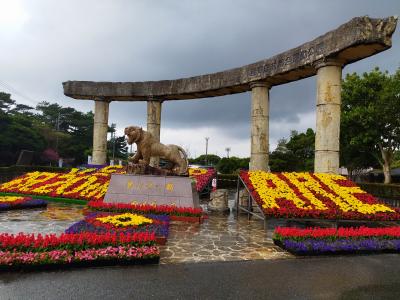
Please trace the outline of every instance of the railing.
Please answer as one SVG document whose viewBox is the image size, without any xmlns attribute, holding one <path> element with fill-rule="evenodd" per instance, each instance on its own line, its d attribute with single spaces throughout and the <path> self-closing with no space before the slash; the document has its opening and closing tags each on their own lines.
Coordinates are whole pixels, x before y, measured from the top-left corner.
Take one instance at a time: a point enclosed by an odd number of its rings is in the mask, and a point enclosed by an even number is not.
<svg viewBox="0 0 400 300">
<path fill-rule="evenodd" d="M 381 200 L 385 203 L 393 207 L 400 207 L 400 199 L 392 199 L 378 198 Z"/>
</svg>

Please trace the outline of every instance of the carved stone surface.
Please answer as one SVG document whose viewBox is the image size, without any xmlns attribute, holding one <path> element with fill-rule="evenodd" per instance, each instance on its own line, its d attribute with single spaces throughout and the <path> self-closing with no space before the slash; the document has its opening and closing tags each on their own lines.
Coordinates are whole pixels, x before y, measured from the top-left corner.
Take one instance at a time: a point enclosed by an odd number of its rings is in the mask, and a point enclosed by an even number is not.
<svg viewBox="0 0 400 300">
<path fill-rule="evenodd" d="M 243 189 L 239 191 L 239 205 L 247 208 L 249 204 L 249 194 L 246 189 Z M 252 207 L 255 208 L 258 206 L 256 202 L 254 200 L 252 203 Z"/>
<path fill-rule="evenodd" d="M 249 166 L 250 170 L 259 170 L 268 171 L 269 157 L 269 86 L 264 83 L 256 83 L 251 85 L 251 149 L 250 164 Z"/>
<path fill-rule="evenodd" d="M 248 194 L 247 190 L 243 189 L 239 191 L 239 203 L 241 206 L 248 207 L 249 196 L 249 192 Z"/>
<path fill-rule="evenodd" d="M 158 205 L 174 205 L 184 207 L 199 207 L 199 198 L 191 179 L 188 177 L 166 176 L 143 175 L 121 174 L 112 174 L 108 189 L 103 202 L 110 203 L 146 203 L 150 204 L 154 203 Z"/>
<path fill-rule="evenodd" d="M 336 29 L 318 37 L 312 41 L 267 59 L 241 67 L 225 71 L 182 79 L 139 82 L 102 82 L 80 81 L 68 81 L 63 83 L 64 95 L 78 99 L 94 99 L 98 97 L 112 101 L 141 101 L 150 99 L 169 100 L 190 99 L 211 97 L 244 92 L 250 90 L 250 83 L 260 81 L 266 81 L 273 86 L 316 75 L 315 63 L 330 58 L 340 59 L 346 65 L 385 50 L 391 47 L 391 37 L 397 25 L 397 17 L 391 17 L 384 19 L 373 19 L 366 16 L 354 18 Z"/>
<path fill-rule="evenodd" d="M 95 101 L 95 113 L 94 117 L 93 138 L 93 146 L 92 159 L 92 163 L 96 165 L 101 165 L 106 163 L 107 153 L 107 135 L 108 125 L 109 107 L 109 103 L 106 101 Z"/>
<path fill-rule="evenodd" d="M 226 189 L 219 189 L 210 193 L 210 198 L 211 202 L 209 204 L 208 208 L 213 211 L 224 211 L 229 210 L 228 203 L 228 190 Z"/>
<path fill-rule="evenodd" d="M 160 132 L 161 116 L 161 112 L 162 102 L 160 101 L 148 101 L 147 104 L 147 131 L 152 134 L 153 137 L 159 142 L 160 142 Z M 150 160 L 150 165 L 154 167 L 158 167 L 159 165 L 159 158 L 157 157 L 152 157 Z"/>
<path fill-rule="evenodd" d="M 125 128 L 125 133 L 127 137 L 129 146 L 133 143 L 137 143 L 137 151 L 135 155 L 128 158 L 133 164 L 138 163 L 146 165 L 149 165 L 151 157 L 158 157 L 163 158 L 173 163 L 172 170 L 177 174 L 186 174 L 188 167 L 187 157 L 186 153 L 183 148 L 177 145 L 166 145 L 162 144 L 153 137 L 152 134 L 144 130 L 140 127 L 134 126 L 130 126 Z"/>
<path fill-rule="evenodd" d="M 316 120 L 315 155 L 314 172 L 323 173 L 330 173 L 337 174 L 339 170 L 339 152 L 340 144 L 339 140 L 340 134 L 341 97 L 341 88 L 342 68 L 340 62 L 332 60 L 316 66 L 318 68 L 317 75 L 317 97 Z"/>
</svg>

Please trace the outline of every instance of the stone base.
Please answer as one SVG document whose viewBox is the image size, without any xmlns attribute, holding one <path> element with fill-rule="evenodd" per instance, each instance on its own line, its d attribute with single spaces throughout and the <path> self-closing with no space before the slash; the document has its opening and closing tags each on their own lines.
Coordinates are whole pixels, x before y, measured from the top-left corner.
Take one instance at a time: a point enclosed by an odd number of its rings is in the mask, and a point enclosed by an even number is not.
<svg viewBox="0 0 400 300">
<path fill-rule="evenodd" d="M 244 189 L 239 191 L 239 202 L 240 206 L 242 206 L 247 207 L 248 205 L 249 197 L 249 193 L 247 192 L 248 191 Z"/>
<path fill-rule="evenodd" d="M 243 207 L 248 207 L 248 204 L 250 196 L 247 190 L 245 189 L 243 189 L 239 191 L 239 205 Z M 258 205 L 254 200 L 252 204 L 253 208 L 254 208 L 258 206 Z M 235 196 L 235 204 L 234 209 L 236 209 L 236 205 L 237 193 Z"/>
<path fill-rule="evenodd" d="M 112 174 L 109 186 L 106 194 L 104 198 L 104 203 L 126 203 L 166 205 L 175 205 L 181 207 L 199 207 L 199 197 L 194 184 L 189 177 L 173 176 L 145 175 L 121 174 Z"/>
<path fill-rule="evenodd" d="M 223 212 L 229 210 L 228 203 L 228 190 L 226 189 L 219 189 L 211 192 L 210 197 L 211 201 L 208 206 L 209 210 L 214 211 L 218 211 Z"/>
</svg>

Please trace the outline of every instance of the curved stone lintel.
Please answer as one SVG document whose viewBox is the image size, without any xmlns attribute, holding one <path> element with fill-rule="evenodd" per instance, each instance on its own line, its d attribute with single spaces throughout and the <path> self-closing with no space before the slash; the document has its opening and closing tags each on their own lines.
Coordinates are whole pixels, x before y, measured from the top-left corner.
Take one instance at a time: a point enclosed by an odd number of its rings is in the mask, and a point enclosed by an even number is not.
<svg viewBox="0 0 400 300">
<path fill-rule="evenodd" d="M 267 87 L 269 89 L 271 87 L 271 83 L 264 81 L 257 81 L 255 82 L 250 82 L 249 85 L 250 89 L 253 89 L 255 87 Z"/>
<path fill-rule="evenodd" d="M 346 62 L 342 59 L 334 58 L 326 58 L 324 59 L 318 60 L 313 63 L 314 68 L 317 70 L 322 67 L 329 66 L 336 66 L 343 67 L 345 63 Z"/>
<path fill-rule="evenodd" d="M 397 17 L 390 17 L 383 19 L 373 19 L 366 16 L 355 18 L 333 30 L 307 43 L 267 59 L 241 67 L 215 73 L 180 79 L 142 82 L 102 82 L 80 81 L 68 81 L 63 83 L 64 95 L 78 99 L 94 99 L 98 97 L 105 97 L 113 101 L 146 101 L 151 97 L 155 100 L 171 100 L 204 98 L 239 93 L 249 91 L 251 82 L 268 81 L 272 86 L 286 83 L 315 75 L 316 71 L 315 63 L 333 58 L 343 62 L 343 66 L 385 50 L 391 47 L 391 37 L 397 25 Z"/>
</svg>

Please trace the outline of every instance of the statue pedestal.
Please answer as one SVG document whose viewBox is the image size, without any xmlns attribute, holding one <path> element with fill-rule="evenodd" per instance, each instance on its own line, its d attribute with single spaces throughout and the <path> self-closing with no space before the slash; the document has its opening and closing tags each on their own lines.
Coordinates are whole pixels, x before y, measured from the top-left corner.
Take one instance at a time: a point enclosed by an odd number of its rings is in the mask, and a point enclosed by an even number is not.
<svg viewBox="0 0 400 300">
<path fill-rule="evenodd" d="M 106 194 L 104 200 L 105 203 L 126 203 L 130 204 L 134 203 L 139 204 L 143 203 L 161 205 L 175 205 L 181 207 L 199 207 L 199 197 L 194 185 L 190 177 L 170 176 L 148 175 L 118 174 L 112 174 L 109 186 Z"/>
</svg>

